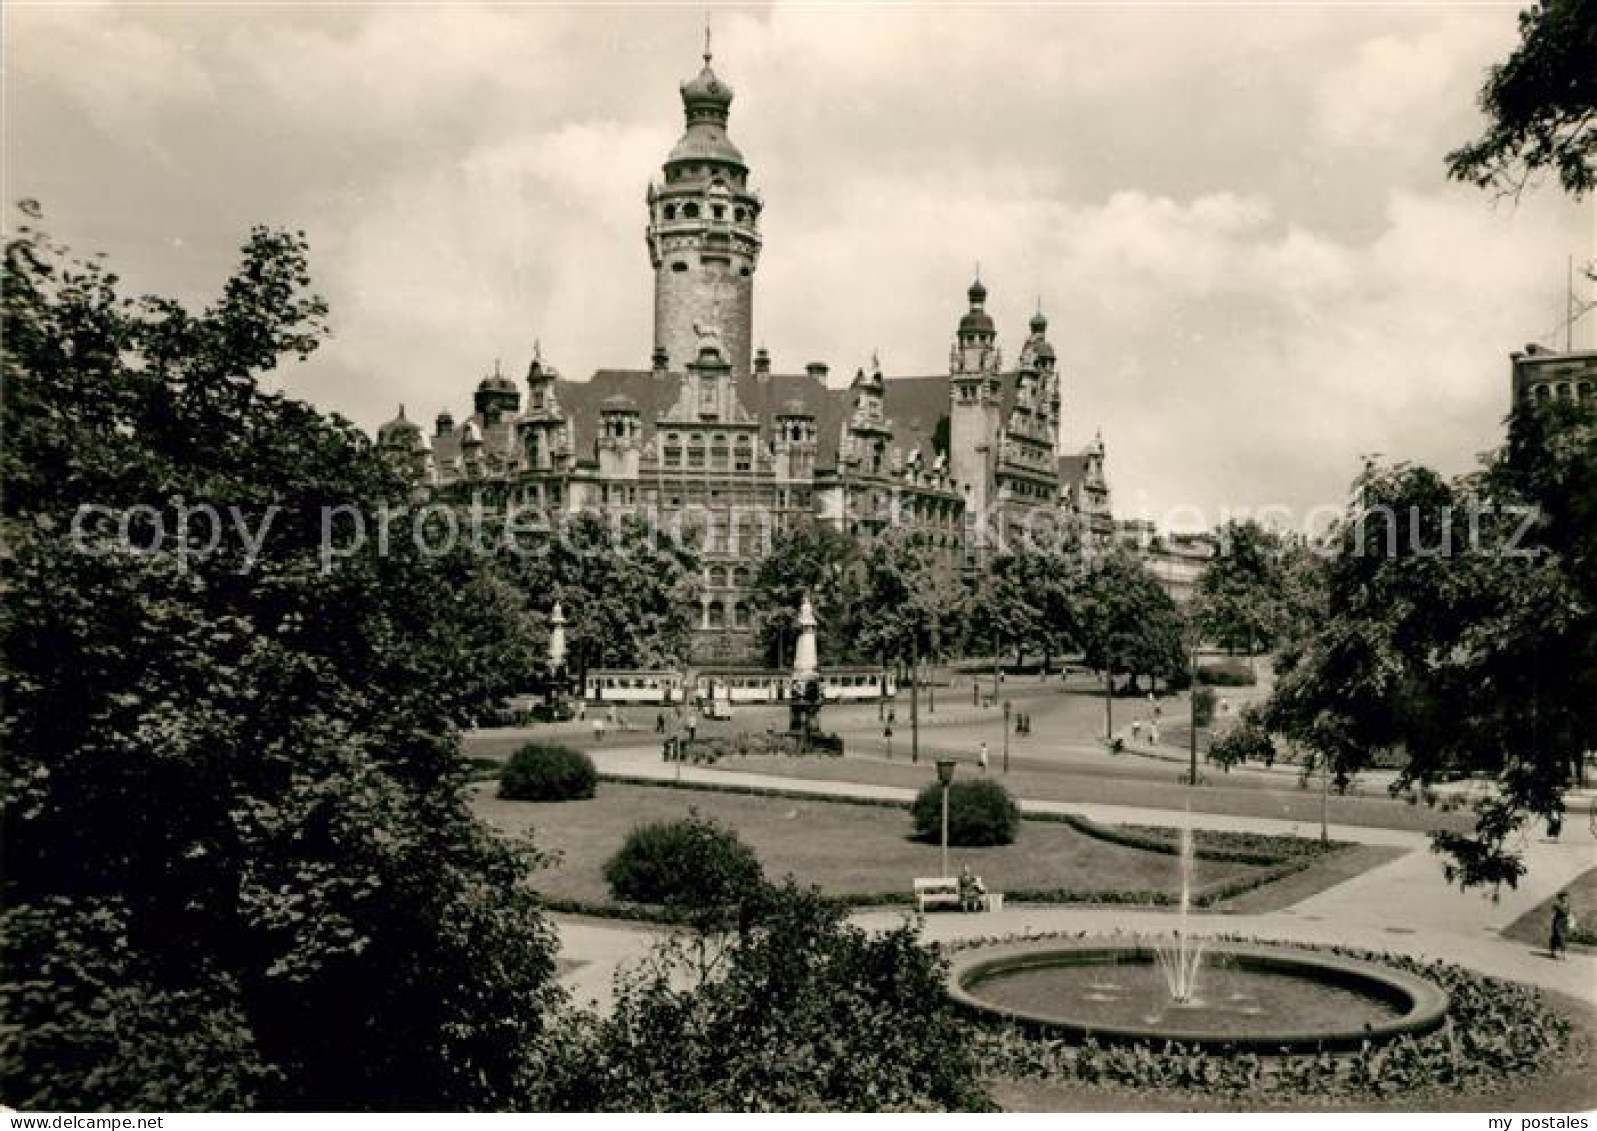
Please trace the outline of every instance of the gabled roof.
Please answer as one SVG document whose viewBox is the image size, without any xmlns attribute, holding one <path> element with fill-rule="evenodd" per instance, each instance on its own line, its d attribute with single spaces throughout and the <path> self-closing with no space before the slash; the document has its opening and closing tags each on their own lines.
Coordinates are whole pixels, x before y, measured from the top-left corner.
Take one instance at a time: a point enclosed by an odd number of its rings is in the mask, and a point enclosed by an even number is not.
<svg viewBox="0 0 1597 1131">
<path fill-rule="evenodd" d="M 639 408 L 645 441 L 654 439 L 658 422 L 678 401 L 686 374 L 679 372 L 658 373 L 650 370 L 600 369 L 588 381 L 559 380 L 555 393 L 571 424 L 576 455 L 580 461 L 593 458 L 603 406 L 618 397 L 629 398 Z M 771 440 L 777 416 L 790 413 L 796 403 L 815 420 L 819 442 L 817 466 L 835 466 L 842 431 L 853 412 L 854 392 L 850 389 L 831 389 L 810 373 L 775 374 L 760 376 L 749 374 L 735 378 L 736 393 L 745 410 L 759 423 L 762 440 Z M 883 410 L 894 430 L 893 445 L 906 454 L 918 446 L 929 460 L 937 421 L 948 413 L 949 387 L 947 376 L 886 378 Z"/>
</svg>

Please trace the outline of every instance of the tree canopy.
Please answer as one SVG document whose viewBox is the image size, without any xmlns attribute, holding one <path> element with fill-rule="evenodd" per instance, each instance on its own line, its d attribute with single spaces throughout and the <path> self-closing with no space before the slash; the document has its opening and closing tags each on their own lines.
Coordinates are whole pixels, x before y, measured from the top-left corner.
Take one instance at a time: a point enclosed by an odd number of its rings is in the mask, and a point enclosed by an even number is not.
<svg viewBox="0 0 1597 1131">
<path fill-rule="evenodd" d="M 525 666 L 526 603 L 469 552 L 425 554 L 407 538 L 345 554 L 331 569 L 320 555 L 324 506 L 371 508 L 406 498 L 407 487 L 353 425 L 262 387 L 261 374 L 316 347 L 327 308 L 312 292 L 302 236 L 256 228 L 219 300 L 196 313 L 167 298 L 123 298 L 115 275 L 54 245 L 30 208 L 5 253 L 4 545 L 0 737 L 9 758 L 4 787 L 0 1090 L 18 1106 L 66 1108 L 500 1108 L 527 1094 L 555 990 L 552 933 L 526 884 L 534 852 L 491 835 L 467 813 L 455 725 L 510 689 Z M 193 507 L 224 515 L 223 536 L 213 541 Z"/>
<path fill-rule="evenodd" d="M 1447 155 L 1450 177 L 1516 197 L 1534 175 L 1547 171 L 1556 175 L 1564 191 L 1579 199 L 1597 184 L 1597 0 L 1548 0 L 1519 13 L 1520 43 L 1507 60 L 1492 67 L 1479 93 L 1479 104 L 1488 121 L 1483 136 Z"/>
<path fill-rule="evenodd" d="M 1086 664 L 1108 673 L 1169 680 L 1180 677 L 1186 667 L 1186 621 L 1174 600 L 1142 563 L 1125 550 L 1116 550 L 1091 561 L 1081 581 L 1077 618 L 1078 634 Z"/>
<path fill-rule="evenodd" d="M 1509 443 L 1482 472 L 1450 481 L 1423 467 L 1368 465 L 1357 483 L 1357 499 L 1324 548 L 1322 606 L 1277 657 L 1278 680 L 1263 721 L 1345 777 L 1367 766 L 1377 750 L 1401 748 L 1409 759 L 1396 787 L 1462 773 L 1489 774 L 1495 787 L 1477 802 L 1475 835 L 1436 834 L 1450 876 L 1467 886 L 1515 883 L 1525 868 L 1515 842 L 1530 819 L 1559 817 L 1597 723 L 1597 586 L 1594 582 L 1593 488 L 1597 485 L 1597 423 L 1592 406 L 1565 404 L 1515 416 Z"/>
</svg>

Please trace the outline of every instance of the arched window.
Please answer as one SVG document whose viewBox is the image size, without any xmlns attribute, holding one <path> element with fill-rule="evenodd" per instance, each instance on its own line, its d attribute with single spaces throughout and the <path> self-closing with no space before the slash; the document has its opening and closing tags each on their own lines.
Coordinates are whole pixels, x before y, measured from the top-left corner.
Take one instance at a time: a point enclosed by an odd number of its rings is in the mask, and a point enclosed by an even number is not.
<svg viewBox="0 0 1597 1131">
<path fill-rule="evenodd" d="M 719 566 L 709 566 L 706 572 L 706 582 L 709 587 L 717 588 L 724 587 L 726 583 L 726 574 L 724 569 Z"/>
<path fill-rule="evenodd" d="M 677 206 L 674 204 L 667 204 L 664 208 L 664 219 L 668 221 L 674 221 L 677 216 Z"/>
<path fill-rule="evenodd" d="M 1580 381 L 1577 387 L 1577 398 L 1583 401 L 1593 396 L 1594 389 L 1591 381 Z"/>
<path fill-rule="evenodd" d="M 712 600 L 707 607 L 707 628 L 718 629 L 725 626 L 725 607 L 720 600 Z"/>
<path fill-rule="evenodd" d="M 1539 401 L 1543 401 L 1550 400 L 1552 396 L 1552 390 L 1550 386 L 1544 384 L 1536 387 L 1534 397 Z"/>
<path fill-rule="evenodd" d="M 746 215 L 745 210 L 741 207 L 734 208 L 734 220 L 738 222 L 744 221 Z"/>
<path fill-rule="evenodd" d="M 688 264 L 684 261 L 678 260 L 672 262 L 671 268 L 673 272 L 680 273 L 685 273 L 688 269 Z"/>
<path fill-rule="evenodd" d="M 697 219 L 699 216 L 699 206 L 695 203 L 690 202 L 684 205 L 682 209 L 683 216 L 687 219 Z"/>
<path fill-rule="evenodd" d="M 739 628 L 744 628 L 748 626 L 749 622 L 749 609 L 747 604 L 742 601 L 737 601 L 733 607 L 733 626 Z"/>
<path fill-rule="evenodd" d="M 749 570 L 745 567 L 740 565 L 732 568 L 730 575 L 731 584 L 738 589 L 746 588 L 749 582 Z"/>
</svg>

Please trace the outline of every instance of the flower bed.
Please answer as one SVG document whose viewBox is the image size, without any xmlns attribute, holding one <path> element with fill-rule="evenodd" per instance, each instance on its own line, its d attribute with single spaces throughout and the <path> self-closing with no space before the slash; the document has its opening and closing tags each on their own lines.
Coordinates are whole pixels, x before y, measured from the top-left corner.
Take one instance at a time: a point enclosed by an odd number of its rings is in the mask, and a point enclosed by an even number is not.
<svg viewBox="0 0 1597 1131">
<path fill-rule="evenodd" d="M 1393 1098 L 1413 1101 L 1425 1095 L 1491 1090 L 1556 1065 L 1569 1044 L 1570 1024 L 1533 988 L 1494 979 L 1448 963 L 1341 947 L 1277 945 L 1373 962 L 1426 979 L 1446 990 L 1450 1001 L 1442 1027 L 1423 1036 L 1403 1036 L 1380 1046 L 1367 1043 L 1354 1052 L 1275 1055 L 1264 1053 L 1211 1053 L 1167 1041 L 1139 1041 L 1115 1046 L 1038 1036 L 999 1022 L 972 1023 L 979 1054 L 996 1076 L 1140 1092 L 1157 1091 L 1180 1096 L 1250 1095 L 1283 1099 L 1325 1098 L 1358 1101 Z M 1021 937 L 1011 936 L 956 943 L 948 949 L 960 950 Z M 1083 935 L 1033 935 L 1026 938 L 1078 938 Z"/>
</svg>

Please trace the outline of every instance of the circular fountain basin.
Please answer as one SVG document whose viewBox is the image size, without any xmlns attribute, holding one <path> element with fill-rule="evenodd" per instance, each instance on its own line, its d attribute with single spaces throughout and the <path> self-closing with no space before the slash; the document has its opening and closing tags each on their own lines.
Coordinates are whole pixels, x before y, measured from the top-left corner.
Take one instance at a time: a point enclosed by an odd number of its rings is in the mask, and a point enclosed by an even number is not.
<svg viewBox="0 0 1597 1131">
<path fill-rule="evenodd" d="M 1205 950 L 1191 1001 L 1177 1002 L 1171 998 L 1152 943 L 1139 940 L 1041 940 L 956 954 L 950 976 L 949 994 L 960 1006 L 1058 1036 L 1112 1042 L 1146 1040 L 1264 1052 L 1338 1050 L 1408 1034 L 1423 1034 L 1441 1025 L 1448 1005 L 1447 993 L 1427 980 L 1366 961 L 1262 944 L 1216 943 Z"/>
</svg>

